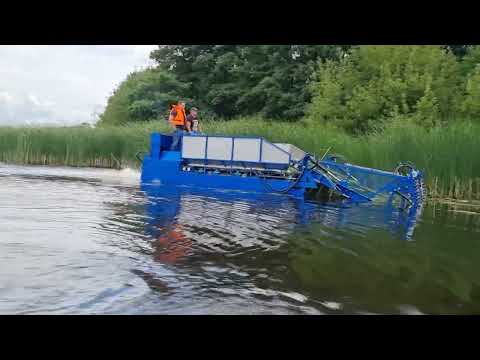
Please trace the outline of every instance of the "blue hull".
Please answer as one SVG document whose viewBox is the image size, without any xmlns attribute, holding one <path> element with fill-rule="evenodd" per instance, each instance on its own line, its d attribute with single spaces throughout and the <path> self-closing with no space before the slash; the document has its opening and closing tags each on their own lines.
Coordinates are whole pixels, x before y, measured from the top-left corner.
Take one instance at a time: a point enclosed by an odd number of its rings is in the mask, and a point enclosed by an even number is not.
<svg viewBox="0 0 480 360">
<path fill-rule="evenodd" d="M 145 156 L 143 160 L 142 173 L 141 181 L 145 184 L 158 183 L 164 185 L 173 185 L 190 186 L 203 188 L 235 190 L 242 191 L 264 193 L 275 193 L 290 186 L 292 181 L 280 179 L 266 179 L 254 176 L 244 177 L 240 175 L 230 174 L 217 174 L 210 172 L 203 173 L 183 171 L 180 153 L 173 151 L 164 151 L 159 159 L 155 159 L 149 156 Z M 297 197 L 303 197 L 306 187 L 305 181 L 301 181 L 298 185 L 289 191 L 288 194 Z"/>
</svg>

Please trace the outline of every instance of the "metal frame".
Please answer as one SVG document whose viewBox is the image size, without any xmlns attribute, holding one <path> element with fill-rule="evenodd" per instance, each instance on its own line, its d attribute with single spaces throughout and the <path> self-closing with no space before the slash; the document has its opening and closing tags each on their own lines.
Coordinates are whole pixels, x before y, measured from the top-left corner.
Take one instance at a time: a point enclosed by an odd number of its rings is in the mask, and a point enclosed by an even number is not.
<svg viewBox="0 0 480 360">
<path fill-rule="evenodd" d="M 262 161 L 263 147 L 264 141 L 275 148 L 288 156 L 288 163 L 290 164 L 292 161 L 292 156 L 290 153 L 279 147 L 275 144 L 267 141 L 262 137 L 252 136 L 232 136 L 210 135 L 185 135 L 182 137 L 189 137 L 196 138 L 201 137 L 206 139 L 205 144 L 205 153 L 204 157 L 205 163 L 209 160 L 207 156 L 208 154 L 208 140 L 210 137 L 219 138 L 232 138 L 232 149 L 230 159 L 225 161 L 238 162 L 238 160 L 234 160 L 235 138 L 244 139 L 260 140 L 260 148 L 259 157 L 258 161 L 247 161 L 253 163 L 258 163 L 272 165 L 284 164 L 282 163 L 278 163 L 266 162 Z M 182 141 L 180 152 L 182 154 L 182 158 L 187 159 L 191 159 L 187 157 L 183 158 L 183 148 L 184 142 Z"/>
</svg>

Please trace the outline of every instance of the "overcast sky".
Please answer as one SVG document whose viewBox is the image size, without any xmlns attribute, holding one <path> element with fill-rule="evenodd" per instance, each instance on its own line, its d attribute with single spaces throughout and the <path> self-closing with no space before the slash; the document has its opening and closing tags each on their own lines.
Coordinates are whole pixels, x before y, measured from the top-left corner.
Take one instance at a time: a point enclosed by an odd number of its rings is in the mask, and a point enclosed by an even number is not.
<svg viewBox="0 0 480 360">
<path fill-rule="evenodd" d="M 78 45 L 61 46 L 57 45 L 43 46 L 38 45 L 24 46 L 0 45 L 0 125 L 45 124 L 69 125 L 93 121 L 92 113 L 99 112 L 105 107 L 107 99 L 114 89 L 130 72 L 152 64 L 148 53 L 157 46 L 143 45 Z"/>
</svg>

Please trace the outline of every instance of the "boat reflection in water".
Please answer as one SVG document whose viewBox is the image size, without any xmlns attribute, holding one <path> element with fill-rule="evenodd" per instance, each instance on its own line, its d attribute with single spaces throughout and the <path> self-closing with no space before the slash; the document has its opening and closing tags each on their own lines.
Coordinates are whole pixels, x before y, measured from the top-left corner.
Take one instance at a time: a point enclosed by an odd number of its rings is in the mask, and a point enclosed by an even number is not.
<svg viewBox="0 0 480 360">
<path fill-rule="evenodd" d="M 288 236 L 310 224 L 321 224 L 327 229 L 358 232 L 366 234 L 373 229 L 387 230 L 396 238 L 408 240 L 412 239 L 416 223 L 421 213 L 421 208 L 400 209 L 390 204 L 352 204 L 335 202 L 323 203 L 302 200 L 282 195 L 248 193 L 231 191 L 200 190 L 184 187 L 171 187 L 152 185 L 143 185 L 142 189 L 148 198 L 147 212 L 149 219 L 147 231 L 155 240 L 152 245 L 154 249 L 153 258 L 161 262 L 172 264 L 195 255 L 201 249 L 202 253 L 235 255 L 239 251 L 244 252 L 249 249 L 257 249 L 270 250 L 278 247 L 285 243 Z"/>
<path fill-rule="evenodd" d="M 234 257 L 236 252 L 242 253 L 248 249 L 272 249 L 283 243 L 282 236 L 289 234 L 295 225 L 303 221 L 301 217 L 302 213 L 295 208 L 296 201 L 292 199 L 285 200 L 278 196 L 237 193 L 230 191 L 196 191 L 181 187 L 143 186 L 142 189 L 148 197 L 147 213 L 150 220 L 146 231 L 155 239 L 152 245 L 154 250 L 153 257 L 160 262 L 172 264 L 201 254 L 213 257 L 223 254 Z"/>
<path fill-rule="evenodd" d="M 464 232 L 443 227 L 437 223 L 419 219 L 422 209 L 409 208 L 402 210 L 389 204 L 357 204 L 303 201 L 289 196 L 199 190 L 179 187 L 149 186 L 142 189 L 148 199 L 146 209 L 148 220 L 143 229 L 150 240 L 150 248 L 156 263 L 168 267 L 179 278 L 188 280 L 185 285 L 172 285 L 184 295 L 184 288 L 189 289 L 189 296 L 217 301 L 260 302 L 261 306 L 276 306 L 277 301 L 300 304 L 300 311 L 317 310 L 324 313 L 478 313 L 478 272 L 473 271 L 480 248 L 474 248 L 468 231 Z M 437 241 L 430 237 L 437 232 L 444 233 L 444 239 Z M 149 270 L 155 280 L 160 278 L 155 271 Z M 144 278 L 152 288 L 160 286 Z"/>
<path fill-rule="evenodd" d="M 422 209 L 409 208 L 402 210 L 388 204 L 357 204 L 305 201 L 281 195 L 202 190 L 184 187 L 143 186 L 134 204 L 119 204 L 118 219 L 121 212 L 139 214 L 143 220 L 137 223 L 135 232 L 141 235 L 121 244 L 132 251 L 140 253 L 142 260 L 133 269 L 159 297 L 163 311 L 168 311 L 168 305 L 186 312 L 219 313 L 285 313 L 431 313 L 476 313 L 480 311 L 478 265 L 479 248 L 470 235 L 479 228 L 466 228 L 459 219 L 455 226 L 444 226 L 441 220 L 433 219 L 429 210 L 419 219 Z"/>
</svg>

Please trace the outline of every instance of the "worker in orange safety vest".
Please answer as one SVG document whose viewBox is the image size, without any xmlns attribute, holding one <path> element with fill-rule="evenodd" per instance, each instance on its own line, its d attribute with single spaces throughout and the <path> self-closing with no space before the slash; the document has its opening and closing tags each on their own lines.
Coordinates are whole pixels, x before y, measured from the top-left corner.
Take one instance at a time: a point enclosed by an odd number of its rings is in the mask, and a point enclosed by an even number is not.
<svg viewBox="0 0 480 360">
<path fill-rule="evenodd" d="M 185 110 L 185 102 L 179 101 L 177 105 L 173 105 L 170 112 L 169 117 L 169 123 L 173 126 L 174 130 L 173 139 L 171 147 L 171 150 L 177 150 L 181 142 L 181 138 L 186 130 L 186 131 L 190 132 L 190 122 L 188 122 Z"/>
<path fill-rule="evenodd" d="M 190 126 L 189 122 L 186 121 L 187 118 L 185 110 L 185 103 L 180 101 L 177 105 L 173 105 L 169 116 L 169 121 L 175 129 L 182 130 L 186 130 L 190 133 Z"/>
</svg>

